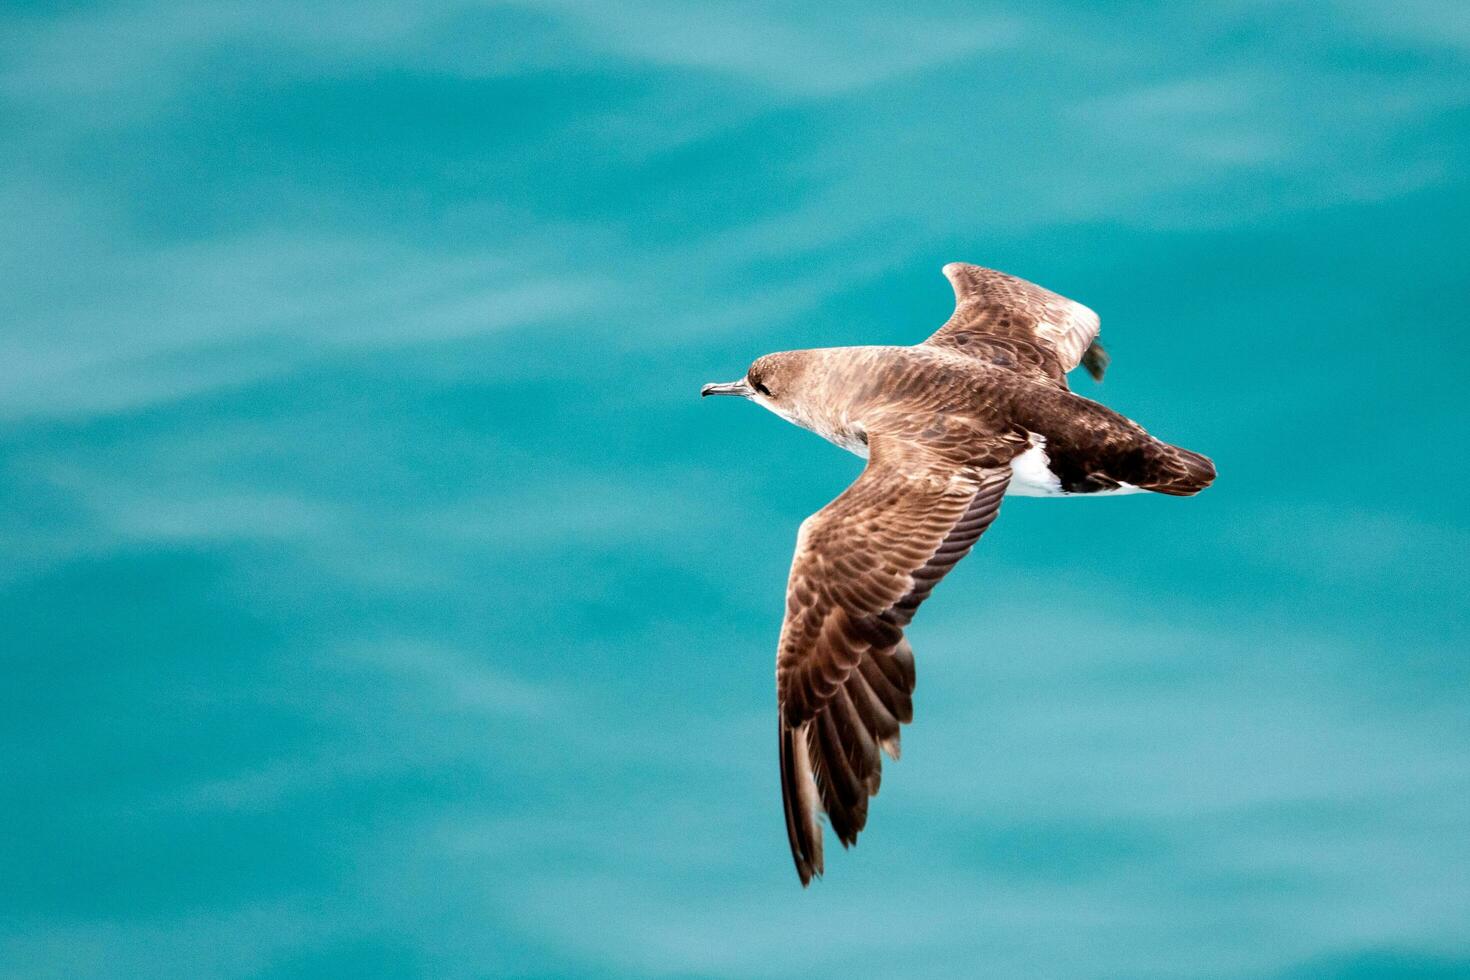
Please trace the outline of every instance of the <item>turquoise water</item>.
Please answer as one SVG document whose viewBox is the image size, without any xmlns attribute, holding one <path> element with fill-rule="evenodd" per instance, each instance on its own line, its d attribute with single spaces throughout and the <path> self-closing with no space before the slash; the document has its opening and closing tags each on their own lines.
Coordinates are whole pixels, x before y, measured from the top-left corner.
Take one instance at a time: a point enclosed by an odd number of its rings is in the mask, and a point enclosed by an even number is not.
<svg viewBox="0 0 1470 980">
<path fill-rule="evenodd" d="M 456 977 L 518 975 L 1470 976 L 1470 660 L 1465 373 L 1470 202 L 1470 24 L 1459 2 L 944 5 L 284 3 L 8 4 L 0 18 L 0 781 L 0 974 L 19 977 Z M 950 260 L 978 261 L 1038 280 L 1098 309 L 1115 362 L 1105 384 L 1075 387 L 1217 461 L 1220 481 L 1198 499 L 1016 500 L 916 619 L 917 715 L 856 850 L 829 845 L 827 878 L 802 892 L 787 855 L 776 770 L 772 665 L 795 526 L 854 478 L 859 461 L 749 405 L 697 397 L 770 349 L 919 340 L 948 316 Z"/>
</svg>

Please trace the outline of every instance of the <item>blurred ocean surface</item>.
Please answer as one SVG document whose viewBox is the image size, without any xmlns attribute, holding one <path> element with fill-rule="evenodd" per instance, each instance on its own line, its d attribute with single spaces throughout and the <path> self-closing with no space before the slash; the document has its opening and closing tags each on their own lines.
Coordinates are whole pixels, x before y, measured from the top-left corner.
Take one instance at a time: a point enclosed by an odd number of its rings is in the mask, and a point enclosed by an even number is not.
<svg viewBox="0 0 1470 980">
<path fill-rule="evenodd" d="M 0 975 L 22 977 L 769 975 L 1412 977 L 1470 976 L 1470 647 L 1465 382 L 1470 281 L 1470 18 L 1464 3 L 944 4 L 269 2 L 7 3 L 0 24 Z M 916 620 L 917 712 L 858 849 L 829 844 L 828 877 L 803 893 L 786 854 L 776 769 L 772 665 L 795 526 L 852 480 L 861 462 L 751 406 L 697 397 L 771 349 L 920 340 L 949 315 L 949 260 L 981 262 L 1036 280 L 1099 310 L 1114 364 L 1105 384 L 1074 386 L 1218 463 L 1220 481 L 1198 499 L 1016 500 Z"/>
</svg>

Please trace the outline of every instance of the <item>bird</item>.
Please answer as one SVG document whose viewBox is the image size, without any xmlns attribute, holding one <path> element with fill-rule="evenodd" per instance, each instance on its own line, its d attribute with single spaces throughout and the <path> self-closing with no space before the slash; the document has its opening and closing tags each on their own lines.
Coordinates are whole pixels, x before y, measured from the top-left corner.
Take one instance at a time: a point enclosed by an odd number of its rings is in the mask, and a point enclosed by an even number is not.
<svg viewBox="0 0 1470 980">
<path fill-rule="evenodd" d="M 996 517 L 1004 496 L 1081 497 L 1149 492 L 1177 496 L 1195 495 L 1213 482 L 1217 472 L 1209 457 L 1156 439 L 1134 421 L 1069 389 L 1066 375 L 1080 364 L 1099 382 L 1110 360 L 1098 340 L 1100 319 L 1090 308 L 1025 280 L 986 267 L 956 262 L 942 268 L 955 293 L 955 312 L 933 335 L 913 346 L 861 346 L 782 351 L 758 357 L 739 381 L 703 385 L 700 396 L 734 396 L 746 399 L 868 461 L 849 488 L 800 524 L 789 577 L 776 666 L 781 791 L 790 852 L 802 887 L 824 874 L 822 813 L 844 848 L 852 846 L 867 823 L 869 800 L 879 791 L 883 755 L 899 759 L 901 726 L 913 720 L 914 656 L 904 631 L 940 580 L 969 552 Z"/>
</svg>

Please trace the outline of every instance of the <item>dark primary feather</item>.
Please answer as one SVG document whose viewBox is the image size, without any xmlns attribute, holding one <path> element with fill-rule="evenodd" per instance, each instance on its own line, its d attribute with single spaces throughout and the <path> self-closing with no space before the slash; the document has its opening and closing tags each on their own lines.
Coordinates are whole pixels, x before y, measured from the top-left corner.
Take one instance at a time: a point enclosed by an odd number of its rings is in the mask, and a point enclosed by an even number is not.
<svg viewBox="0 0 1470 980">
<path fill-rule="evenodd" d="M 1101 381 L 1109 364 L 1111 359 L 1101 342 L 1094 339 L 1082 356 L 1081 364 L 1095 381 Z"/>
</svg>

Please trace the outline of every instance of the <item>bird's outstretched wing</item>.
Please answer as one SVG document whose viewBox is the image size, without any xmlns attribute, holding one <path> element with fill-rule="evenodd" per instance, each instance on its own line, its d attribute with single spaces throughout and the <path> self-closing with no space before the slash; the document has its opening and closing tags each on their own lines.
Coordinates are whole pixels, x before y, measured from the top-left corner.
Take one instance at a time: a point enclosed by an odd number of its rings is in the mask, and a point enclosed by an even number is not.
<svg viewBox="0 0 1470 980">
<path fill-rule="evenodd" d="M 852 845 L 865 825 L 869 797 L 877 793 L 881 776 L 881 750 L 897 759 L 900 725 L 912 720 L 913 654 L 902 632 L 936 584 L 970 549 L 995 517 L 1010 477 L 1009 460 L 1020 448 L 1010 436 L 957 433 L 951 425 L 947 445 L 930 445 L 869 430 L 869 466 L 847 490 L 801 525 L 787 591 L 787 605 L 777 659 L 781 777 L 787 829 L 795 866 L 804 886 L 823 871 L 822 836 L 817 813 L 824 811 L 843 846 Z"/>
<path fill-rule="evenodd" d="M 963 263 L 950 263 L 942 269 L 954 288 L 957 305 L 950 319 L 924 343 L 947 348 L 1010 368 L 1040 375 L 1066 388 L 1065 374 L 1081 362 L 1095 379 L 1101 379 L 1109 359 L 1097 339 L 1100 327 L 1099 317 L 1091 309 L 1027 281 L 992 269 Z"/>
</svg>

